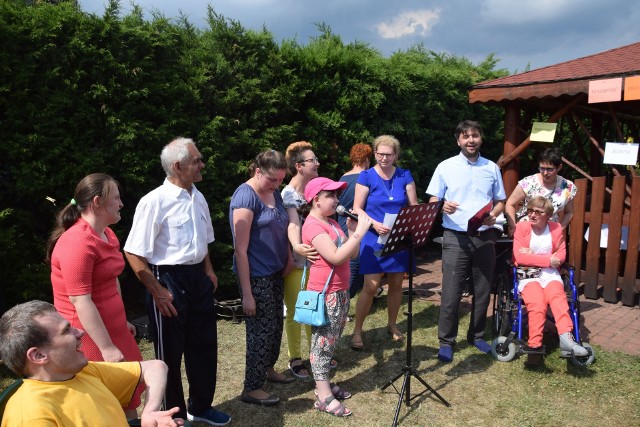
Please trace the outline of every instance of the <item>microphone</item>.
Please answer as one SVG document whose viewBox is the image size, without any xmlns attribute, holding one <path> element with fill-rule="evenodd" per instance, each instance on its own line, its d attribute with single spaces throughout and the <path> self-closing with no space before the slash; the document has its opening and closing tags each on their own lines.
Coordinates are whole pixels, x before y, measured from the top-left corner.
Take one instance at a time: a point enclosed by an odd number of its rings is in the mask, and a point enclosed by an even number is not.
<svg viewBox="0 0 640 427">
<path fill-rule="evenodd" d="M 336 212 L 338 215 L 350 218 L 355 221 L 358 221 L 358 216 L 348 211 L 344 206 L 340 205 L 336 207 Z"/>
</svg>

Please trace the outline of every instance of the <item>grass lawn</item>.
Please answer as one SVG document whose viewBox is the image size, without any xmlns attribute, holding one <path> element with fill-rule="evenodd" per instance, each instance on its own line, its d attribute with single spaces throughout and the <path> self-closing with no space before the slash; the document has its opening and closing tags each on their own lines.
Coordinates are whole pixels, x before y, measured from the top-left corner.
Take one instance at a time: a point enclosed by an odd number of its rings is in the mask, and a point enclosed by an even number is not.
<svg viewBox="0 0 640 427">
<path fill-rule="evenodd" d="M 429 392 L 413 400 L 410 406 L 402 404 L 399 423 L 408 426 L 545 426 L 565 425 L 570 426 L 625 426 L 640 425 L 640 358 L 614 352 L 605 352 L 596 346 L 596 362 L 587 368 L 577 368 L 559 357 L 558 349 L 554 347 L 543 366 L 531 371 L 524 369 L 522 357 L 506 364 L 478 352 L 464 342 L 457 346 L 453 363 L 444 365 L 437 360 L 437 323 L 438 307 L 430 302 L 414 300 L 413 365 L 419 376 L 452 405 L 448 408 Z M 286 385 L 267 383 L 264 388 L 284 399 L 279 406 L 266 408 L 245 404 L 239 400 L 244 374 L 245 333 L 243 324 L 238 325 L 222 320 L 218 323 L 219 347 L 218 376 L 215 405 L 233 416 L 232 426 L 388 426 L 392 424 L 398 397 L 392 386 L 380 391 L 406 364 L 406 344 L 392 342 L 386 331 L 386 310 L 384 296 L 377 309 L 366 321 L 363 338 L 366 348 L 362 351 L 354 351 L 348 346 L 353 323 L 348 323 L 336 354 L 339 364 L 333 380 L 354 394 L 345 404 L 354 412 L 352 416 L 342 419 L 314 410 L 313 380 L 302 380 Z M 284 336 L 278 370 L 287 370 L 286 340 Z M 411 397 L 425 389 L 419 381 L 411 378 Z M 459 336 L 463 338 L 470 318 L 466 314 L 461 320 Z M 399 321 L 401 330 L 406 331 L 406 317 L 401 313 Z M 400 389 L 403 377 L 393 383 Z M 151 357 L 152 351 L 145 354 Z"/>
<path fill-rule="evenodd" d="M 427 301 L 414 300 L 413 365 L 419 375 L 452 405 L 448 408 L 428 392 L 414 399 L 409 407 L 402 403 L 399 422 L 406 426 L 558 426 L 640 426 L 640 358 L 616 352 L 606 352 L 596 346 L 596 363 L 586 368 L 577 368 L 560 358 L 557 348 L 547 346 L 549 353 L 543 366 L 531 371 L 524 369 L 522 358 L 506 363 L 496 361 L 462 342 L 457 346 L 453 363 L 444 365 L 437 360 L 437 321 L 438 307 Z M 233 426 L 388 426 L 392 424 L 398 397 L 393 387 L 381 390 L 406 364 L 406 345 L 392 342 L 386 331 L 385 297 L 366 321 L 363 338 L 366 348 L 361 351 L 351 350 L 348 344 L 354 323 L 348 323 L 336 354 L 339 364 L 333 380 L 354 394 L 345 404 L 354 412 L 351 417 L 340 419 L 313 409 L 313 380 L 300 380 L 288 385 L 266 383 L 265 389 L 280 396 L 283 400 L 278 406 L 266 408 L 242 403 L 239 399 L 244 376 L 245 331 L 243 323 L 238 325 L 222 319 L 218 322 L 219 352 L 217 389 L 214 403 L 220 409 L 231 414 Z M 286 340 L 284 336 L 280 360 L 275 368 L 284 371 L 287 363 Z M 412 397 L 425 388 L 413 377 L 410 384 Z M 145 358 L 152 358 L 154 353 L 149 342 L 140 343 Z M 460 337 L 464 337 L 469 318 L 466 314 L 460 322 Z M 400 329 L 406 331 L 406 317 L 401 313 L 399 321 Z M 399 389 L 403 382 L 401 378 L 394 383 Z"/>
</svg>

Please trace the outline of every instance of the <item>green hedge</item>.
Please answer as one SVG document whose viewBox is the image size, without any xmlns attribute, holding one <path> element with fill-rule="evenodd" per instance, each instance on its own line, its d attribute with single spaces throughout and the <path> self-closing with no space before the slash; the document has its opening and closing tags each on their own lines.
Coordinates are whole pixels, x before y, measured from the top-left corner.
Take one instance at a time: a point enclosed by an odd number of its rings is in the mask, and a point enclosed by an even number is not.
<svg viewBox="0 0 640 427">
<path fill-rule="evenodd" d="M 348 153 L 351 145 L 387 132 L 399 138 L 403 147 L 402 165 L 412 170 L 421 196 L 437 163 L 457 151 L 452 132 L 458 121 L 465 118 L 479 119 L 486 129 L 485 155 L 496 160 L 501 150 L 501 110 L 468 104 L 467 89 L 473 83 L 508 74 L 495 68 L 497 60 L 491 55 L 478 66 L 461 57 L 432 52 L 420 45 L 386 58 L 370 46 L 360 43 L 345 44 L 327 26 L 318 26 L 318 36 L 304 46 L 290 40 L 277 44 L 269 31 L 251 31 L 209 9 L 207 29 L 196 28 L 185 19 L 171 20 L 161 16 L 145 21 L 139 8 L 122 17 L 118 1 L 111 1 L 102 16 L 86 14 L 73 1 L 29 6 L 19 0 L 0 0 L 0 154 L 3 164 L 0 183 L 0 269 L 3 273 L 5 306 L 36 297 L 51 300 L 49 269 L 43 262 L 45 242 L 57 211 L 71 198 L 76 183 L 87 174 L 100 171 L 113 175 L 123 185 L 123 219 L 113 228 L 124 243 L 138 199 L 163 181 L 159 155 L 162 146 L 177 135 L 194 138 L 206 159 L 205 180 L 198 186 L 209 202 L 217 238 L 211 249 L 214 264 L 224 286 L 234 286 L 230 268 L 232 249 L 227 215 L 229 199 L 235 188 L 247 178 L 247 165 L 257 152 L 267 148 L 284 150 L 289 143 L 299 140 L 311 141 L 322 163 L 320 175 L 336 178 L 349 168 Z M 137 282 L 127 270 L 122 278 L 123 286 Z M 56 207 L 46 197 L 56 199 Z"/>
</svg>

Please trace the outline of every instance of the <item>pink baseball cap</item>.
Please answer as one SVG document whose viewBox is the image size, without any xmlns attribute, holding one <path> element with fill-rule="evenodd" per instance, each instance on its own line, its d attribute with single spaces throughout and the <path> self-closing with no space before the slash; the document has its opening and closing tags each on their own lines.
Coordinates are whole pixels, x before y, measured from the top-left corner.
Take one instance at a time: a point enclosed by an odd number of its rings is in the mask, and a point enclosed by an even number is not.
<svg viewBox="0 0 640 427">
<path fill-rule="evenodd" d="M 307 202 L 311 202 L 311 201 L 319 192 L 324 191 L 328 191 L 343 190 L 349 185 L 345 182 L 337 182 L 325 177 L 318 177 L 313 179 L 307 183 L 304 193 L 304 197 Z"/>
</svg>

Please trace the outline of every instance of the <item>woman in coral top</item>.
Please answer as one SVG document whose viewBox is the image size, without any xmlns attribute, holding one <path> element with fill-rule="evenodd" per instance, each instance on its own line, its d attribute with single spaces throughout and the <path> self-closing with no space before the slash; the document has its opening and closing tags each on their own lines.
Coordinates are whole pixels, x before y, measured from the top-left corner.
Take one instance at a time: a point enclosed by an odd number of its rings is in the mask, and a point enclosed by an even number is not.
<svg viewBox="0 0 640 427">
<path fill-rule="evenodd" d="M 537 196 L 529 201 L 527 212 L 529 220 L 520 222 L 516 225 L 513 246 L 513 258 L 518 267 L 519 283 L 518 289 L 524 301 L 528 313 L 529 331 L 528 346 L 533 349 L 539 349 L 542 345 L 543 331 L 548 305 L 551 309 L 559 336 L 561 351 L 567 355 L 584 356 L 588 354 L 587 350 L 575 342 L 572 334 L 573 324 L 568 312 L 569 308 L 561 276 L 558 270 L 566 258 L 566 247 L 561 224 L 557 222 L 549 222 L 554 210 L 552 202 L 544 196 Z M 541 354 L 529 354 L 526 364 L 532 366 L 539 364 L 541 360 Z"/>
<path fill-rule="evenodd" d="M 108 226 L 117 223 L 120 219 L 121 200 L 117 181 L 105 174 L 97 173 L 84 177 L 77 186 L 72 200 L 57 216 L 56 225 L 48 241 L 47 258 L 51 265 L 51 277 L 55 307 L 73 326 L 87 332 L 82 338 L 82 349 L 88 360 L 113 362 L 128 361 L 142 361 L 142 356 L 134 338 L 135 328 L 127 321 L 118 278 L 125 265 L 117 237 Z M 144 388 L 138 387 L 130 404 L 124 408 L 128 418 L 137 418 L 136 409 L 140 403 L 140 395 Z"/>
</svg>

